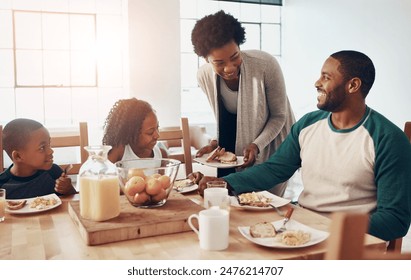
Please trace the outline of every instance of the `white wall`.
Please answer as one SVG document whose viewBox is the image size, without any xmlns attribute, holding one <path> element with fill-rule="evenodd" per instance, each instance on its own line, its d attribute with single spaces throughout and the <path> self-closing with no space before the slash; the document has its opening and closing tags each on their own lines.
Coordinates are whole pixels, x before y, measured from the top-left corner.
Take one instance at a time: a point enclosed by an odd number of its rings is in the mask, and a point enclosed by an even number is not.
<svg viewBox="0 0 411 280">
<path fill-rule="evenodd" d="M 316 91 L 313 84 L 318 79 L 323 62 L 331 53 L 344 49 L 352 49 L 364 52 L 373 60 L 376 68 L 376 80 L 367 98 L 368 105 L 386 116 L 403 130 L 404 122 L 411 119 L 411 93 L 409 89 L 409 85 L 411 78 L 411 0 L 360 0 L 284 0 L 283 17 L 283 58 L 282 63 L 289 97 L 298 118 L 309 111 L 316 109 Z"/>
<path fill-rule="evenodd" d="M 148 101 L 155 109 L 161 126 L 168 126 L 179 125 L 181 112 L 180 91 L 180 45 L 179 0 L 129 0 L 129 53 L 130 75 L 130 95 Z"/>
<path fill-rule="evenodd" d="M 411 1 L 407 0 L 343 0 L 284 0 L 283 13 L 283 55 L 282 64 L 289 96 L 297 118 L 310 111 L 316 109 L 316 92 L 314 85 L 324 61 L 331 53 L 344 49 L 354 49 L 366 53 L 375 63 L 377 74 L 375 83 L 367 98 L 368 105 L 386 116 L 402 129 L 406 120 L 411 120 L 411 95 L 408 91 L 408 82 L 411 78 L 411 35 Z M 180 53 L 179 0 L 129 0 L 129 22 L 130 87 L 131 95 L 149 101 L 157 111 L 161 126 L 175 125 L 179 123 L 180 111 Z"/>
</svg>

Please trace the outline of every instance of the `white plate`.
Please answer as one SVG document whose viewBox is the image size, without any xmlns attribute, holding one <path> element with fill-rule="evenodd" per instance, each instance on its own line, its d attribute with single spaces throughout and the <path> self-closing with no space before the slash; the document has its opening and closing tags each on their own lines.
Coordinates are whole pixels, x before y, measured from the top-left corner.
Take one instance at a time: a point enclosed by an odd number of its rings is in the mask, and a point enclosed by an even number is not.
<svg viewBox="0 0 411 280">
<path fill-rule="evenodd" d="M 194 161 L 198 162 L 198 163 L 212 167 L 221 168 L 221 169 L 237 167 L 243 165 L 244 163 L 244 157 L 242 156 L 237 156 L 237 161 L 235 164 L 231 164 L 221 163 L 219 161 L 215 161 L 207 162 L 206 160 L 208 156 L 208 154 L 206 154 L 201 157 L 198 157 L 194 158 Z"/>
<path fill-rule="evenodd" d="M 290 203 L 291 200 L 280 197 L 273 194 L 267 191 L 256 192 L 259 194 L 263 195 L 263 196 L 271 199 L 270 204 L 274 205 L 276 207 L 280 207 Z M 262 207 L 246 205 L 240 205 L 236 197 L 232 196 L 231 198 L 230 196 L 231 202 L 231 206 L 234 207 L 242 209 L 259 211 L 264 210 L 274 210 L 270 206 L 266 207 Z"/>
<path fill-rule="evenodd" d="M 186 187 L 178 188 L 174 188 L 175 191 L 179 193 L 186 193 L 194 191 L 198 189 L 198 185 L 196 184 L 194 184 Z"/>
<path fill-rule="evenodd" d="M 238 227 L 238 229 L 243 236 L 250 241 L 256 244 L 267 247 L 278 248 L 288 248 L 286 249 L 295 248 L 301 248 L 311 246 L 319 243 L 323 241 L 328 238 L 329 234 L 328 232 L 318 230 L 305 225 L 298 222 L 294 220 L 290 220 L 286 225 L 287 230 L 299 230 L 310 233 L 311 237 L 310 241 L 304 244 L 299 245 L 295 246 L 286 245 L 276 239 L 276 237 L 266 238 L 255 238 L 251 236 L 249 231 L 250 227 L 249 226 L 245 227 Z M 275 228 L 280 228 L 284 220 L 279 220 L 272 223 Z"/>
<path fill-rule="evenodd" d="M 53 198 L 58 202 L 54 205 L 48 206 L 44 208 L 41 209 L 31 208 L 30 205 L 33 200 L 37 198 L 37 197 L 32 198 L 28 198 L 26 199 L 27 201 L 24 207 L 20 209 L 16 210 L 11 210 L 6 207 L 6 211 L 11 214 L 29 214 L 42 212 L 51 210 L 61 205 L 62 203 L 60 198 L 55 194 L 48 194 L 50 195 L 38 196 L 41 198 L 45 198 L 49 199 Z M 10 201 L 17 200 L 24 200 L 22 199 L 10 199 Z"/>
<path fill-rule="evenodd" d="M 181 193 L 186 193 L 191 192 L 198 189 L 198 185 L 193 183 L 190 179 L 183 179 L 179 180 L 176 180 L 174 183 L 173 189 L 178 192 Z"/>
</svg>

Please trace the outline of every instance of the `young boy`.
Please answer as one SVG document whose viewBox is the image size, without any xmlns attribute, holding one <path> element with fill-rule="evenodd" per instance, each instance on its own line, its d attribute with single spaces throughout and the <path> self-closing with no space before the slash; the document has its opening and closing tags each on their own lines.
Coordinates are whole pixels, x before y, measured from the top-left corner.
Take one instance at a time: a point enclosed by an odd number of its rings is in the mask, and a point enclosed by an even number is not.
<svg viewBox="0 0 411 280">
<path fill-rule="evenodd" d="M 58 195 L 63 195 L 74 194 L 76 191 L 72 185 L 71 180 L 58 165 L 53 164 L 53 151 L 50 146 L 50 136 L 48 130 L 40 123 L 33 120 L 20 118 L 9 122 L 3 129 L 3 143 L 4 149 L 13 162 L 9 168 L 0 174 L 0 187 L 6 189 L 7 199 L 18 199 L 35 197 L 55 193 Z"/>
</svg>

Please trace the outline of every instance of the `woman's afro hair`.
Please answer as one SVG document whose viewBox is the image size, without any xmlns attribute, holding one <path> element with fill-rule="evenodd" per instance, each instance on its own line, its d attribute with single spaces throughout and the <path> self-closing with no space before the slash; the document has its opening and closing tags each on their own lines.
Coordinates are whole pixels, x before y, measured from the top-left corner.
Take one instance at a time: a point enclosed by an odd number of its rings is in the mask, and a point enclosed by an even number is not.
<svg viewBox="0 0 411 280">
<path fill-rule="evenodd" d="M 238 46 L 245 42 L 245 30 L 237 19 L 221 10 L 214 14 L 209 15 L 197 21 L 192 31 L 191 38 L 194 49 L 194 51 L 198 56 L 206 58 L 208 56 L 212 49 L 219 48 L 230 42 L 233 39 Z"/>
</svg>

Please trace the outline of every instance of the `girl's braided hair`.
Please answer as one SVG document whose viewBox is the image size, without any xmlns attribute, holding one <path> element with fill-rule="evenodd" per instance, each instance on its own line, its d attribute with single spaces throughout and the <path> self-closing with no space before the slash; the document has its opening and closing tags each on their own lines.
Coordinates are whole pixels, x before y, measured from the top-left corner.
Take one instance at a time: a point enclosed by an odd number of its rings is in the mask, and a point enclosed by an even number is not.
<svg viewBox="0 0 411 280">
<path fill-rule="evenodd" d="M 142 124 L 147 115 L 152 112 L 155 113 L 152 107 L 148 102 L 134 98 L 129 99 L 121 99 L 116 102 L 111 109 L 106 119 L 104 126 L 103 145 L 109 145 L 113 147 L 135 143 L 138 139 L 141 130 Z"/>
</svg>

